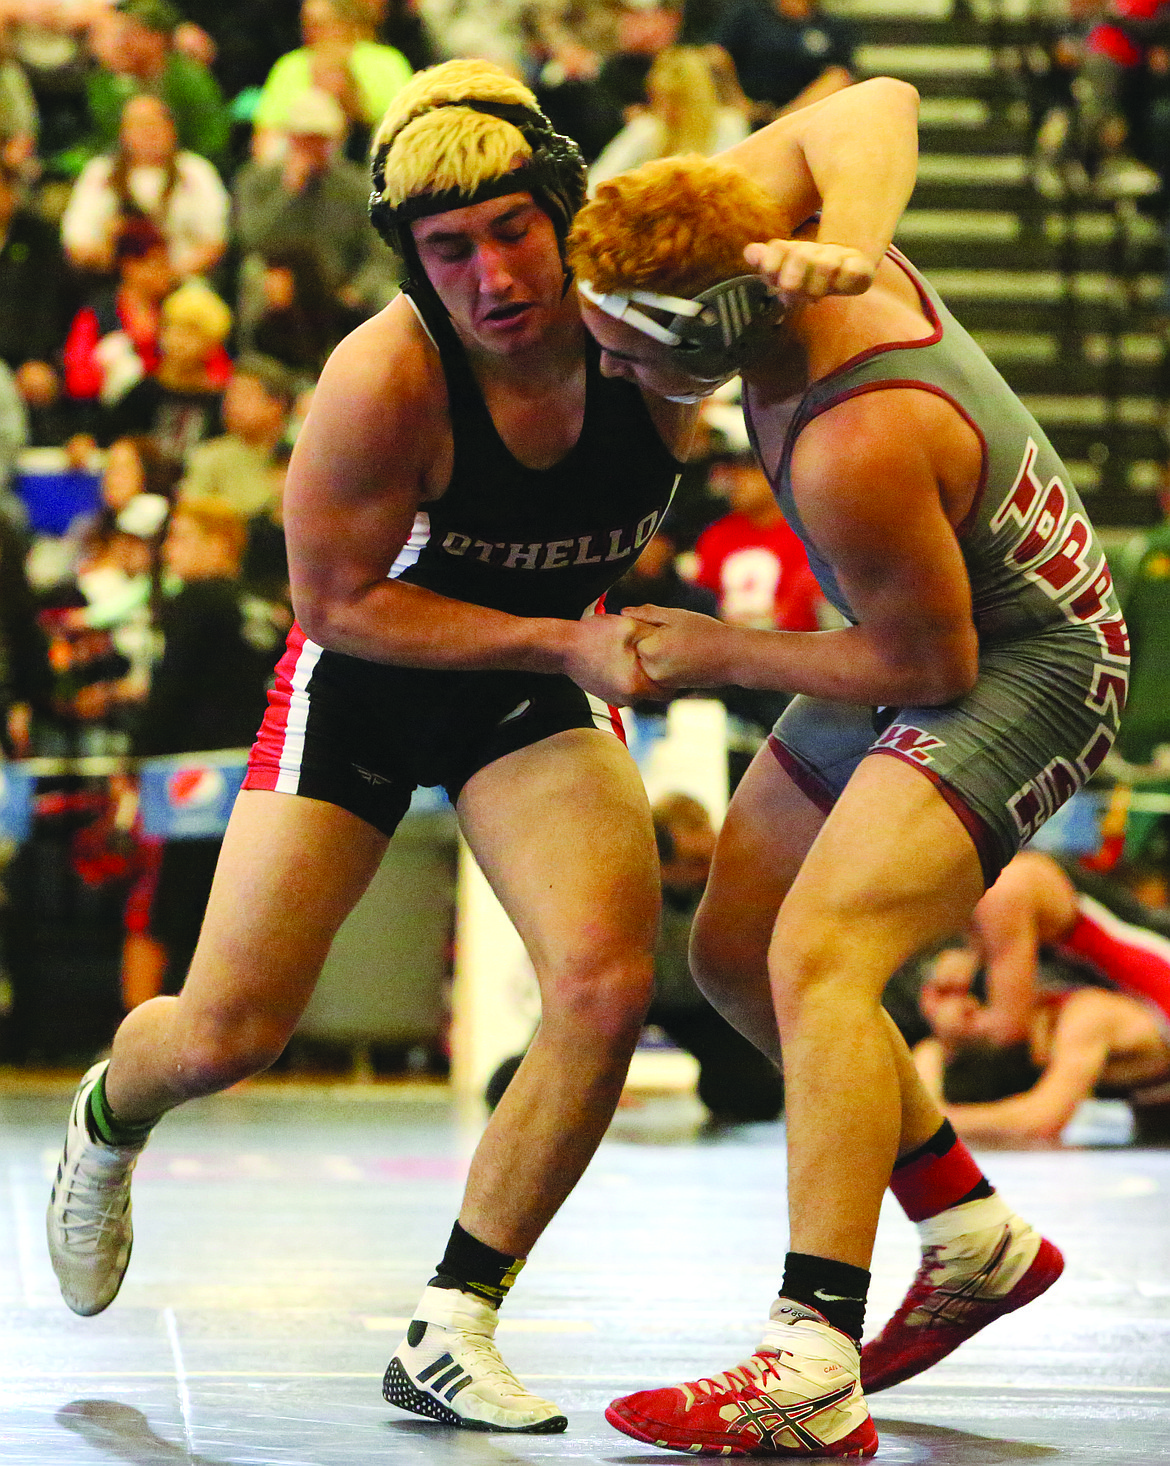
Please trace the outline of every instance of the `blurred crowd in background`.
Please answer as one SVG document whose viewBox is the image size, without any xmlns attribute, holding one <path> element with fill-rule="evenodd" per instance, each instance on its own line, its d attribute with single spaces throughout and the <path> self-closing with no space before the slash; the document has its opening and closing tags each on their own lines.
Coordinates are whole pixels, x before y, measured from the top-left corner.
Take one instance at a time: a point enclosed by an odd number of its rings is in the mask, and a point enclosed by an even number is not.
<svg viewBox="0 0 1170 1466">
<path fill-rule="evenodd" d="M 340 339 L 397 293 L 400 264 L 367 223 L 369 137 L 386 107 L 415 69 L 455 56 L 485 56 L 524 77 L 557 127 L 577 140 L 591 166 L 591 183 L 669 152 L 719 152 L 786 109 L 806 104 L 854 81 L 855 25 L 809 0 L 309 0 L 183 0 L 0 0 L 0 732 L 4 756 L 153 755 L 247 746 L 261 717 L 268 681 L 292 619 L 280 510 L 288 458 L 324 361 Z M 1170 148 L 1170 5 L 1151 0 L 1069 0 L 1020 60 L 1032 121 L 1034 182 L 1043 195 L 1132 195 L 1157 210 Z M 709 403 L 695 451 L 667 520 L 607 608 L 647 602 L 689 608 L 747 626 L 813 631 L 834 621 L 750 451 L 733 396 Z M 120 994 L 126 1007 L 180 982 L 195 939 L 218 845 L 198 839 L 160 848 L 133 838 L 133 784 L 115 777 L 100 796 L 88 789 L 66 846 L 74 877 L 116 891 L 124 927 Z M 1127 759 L 1148 766 L 1170 739 L 1170 530 L 1135 538 L 1120 565 L 1135 629 L 1137 706 L 1121 745 Z M 677 929 L 690 915 L 706 874 L 679 876 L 679 849 L 708 842 L 700 812 L 675 804 L 658 820 L 669 903 L 659 1019 L 679 1036 L 693 1031 Z M 733 783 L 784 706 L 784 696 L 725 688 Z M 711 1100 L 713 1110 L 760 1119 L 779 1111 L 783 1089 L 757 1073 L 753 1101 Z M 8 1027 L 8 1058 L 35 1056 L 36 1042 Z M 11 904 L 6 921 L 10 965 L 24 938 Z M 1170 863 L 1155 840 L 1145 853 L 1145 874 Z M 751 1067 L 730 1039 L 733 1070 Z M 709 1068 L 707 1096 L 723 1092 Z"/>
</svg>

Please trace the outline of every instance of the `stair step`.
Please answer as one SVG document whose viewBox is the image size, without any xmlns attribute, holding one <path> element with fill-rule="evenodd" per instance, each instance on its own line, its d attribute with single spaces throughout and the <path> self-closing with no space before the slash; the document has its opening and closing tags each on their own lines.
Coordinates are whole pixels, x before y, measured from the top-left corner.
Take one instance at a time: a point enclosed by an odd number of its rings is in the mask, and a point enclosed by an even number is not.
<svg viewBox="0 0 1170 1466">
<path fill-rule="evenodd" d="M 1042 425 L 1047 435 L 1065 462 L 1085 459 L 1098 463 L 1106 455 L 1101 452 L 1103 447 L 1109 456 L 1120 456 L 1123 461 L 1165 458 L 1165 439 L 1158 427 L 1152 424 L 1119 424 L 1093 427 L 1083 425 L 1052 423 Z"/>
<path fill-rule="evenodd" d="M 914 195 L 896 240 L 925 273 L 1045 428 L 1101 526 L 1130 526 L 1158 522 L 1157 488 L 1166 454 L 1167 386 L 1170 380 L 1162 301 L 1166 254 L 1158 204 L 1098 197 L 1047 198 L 1035 188 L 1026 86 L 1017 61 L 1023 48 L 1046 43 L 1056 29 L 1047 17 L 1036 18 L 1034 0 L 825 0 L 832 13 L 851 16 L 862 39 L 855 56 L 859 75 L 895 75 L 912 82 L 920 92 L 920 168 Z"/>
<path fill-rule="evenodd" d="M 898 226 L 898 237 L 909 240 L 946 239 L 1009 243 L 1017 240 L 1062 246 L 1070 243 L 1074 248 L 1162 245 L 1162 230 L 1157 220 L 1141 214 L 1127 219 L 1113 213 L 1085 209 L 1067 213 L 1050 208 L 1023 216 L 1015 212 L 974 208 L 936 210 L 915 207 L 908 208 Z"/>
<path fill-rule="evenodd" d="M 1050 362 L 1025 362 L 1018 359 L 998 360 L 992 360 L 1018 395 L 1037 397 L 1043 400 L 1058 394 L 1081 394 L 1090 401 L 1100 394 L 1114 392 L 1130 400 L 1156 399 L 1166 386 L 1166 371 L 1161 362 L 1148 366 L 1128 362 L 1095 364 L 1058 358 Z"/>
<path fill-rule="evenodd" d="M 1065 246 L 1059 242 L 1023 239 L 921 238 L 899 231 L 897 243 L 918 267 L 929 273 L 939 270 L 986 271 L 1060 271 L 1065 264 L 1096 273 L 1115 269 L 1150 274 L 1160 269 L 1165 253 L 1160 242 L 1143 244 L 1120 257 L 1114 245 L 1106 243 L 1085 243 Z"/>
<path fill-rule="evenodd" d="M 950 48 L 977 48 L 1027 44 L 1055 28 L 1050 23 L 1029 21 L 980 21 L 971 19 L 887 17 L 871 16 L 858 21 L 858 29 L 866 44 L 888 48 L 912 48 L 936 44 Z"/>
<path fill-rule="evenodd" d="M 967 270 L 945 267 L 924 272 L 948 303 L 1019 302 L 1024 305 L 1042 305 L 1077 310 L 1093 308 L 1135 312 L 1158 309 L 1164 278 L 1159 273 L 1143 272 L 1124 280 L 1107 271 L 1078 271 L 1066 273 L 1053 269 L 1008 270 L 1004 269 Z"/>
<path fill-rule="evenodd" d="M 984 78 L 1001 75 L 1002 70 L 1000 60 L 995 49 L 985 43 L 953 45 L 926 43 L 920 37 L 916 43 L 899 45 L 865 42 L 855 48 L 854 57 L 856 70 L 863 75 L 892 75 L 917 84 L 918 77 L 934 79 L 943 76 L 951 78 Z"/>
<path fill-rule="evenodd" d="M 1064 330 L 1067 336 L 1078 337 L 1086 332 L 1111 332 L 1123 324 L 1134 330 L 1144 325 L 1152 327 L 1162 318 L 1151 308 L 1126 312 L 1095 302 L 1081 302 L 1070 308 L 1063 315 L 1049 303 L 987 299 L 974 301 L 952 299 L 947 303 L 965 327 L 972 332 L 1019 329 L 1039 332 Z"/>
<path fill-rule="evenodd" d="M 1025 129 L 1008 121 L 988 121 L 979 126 L 948 123 L 944 124 L 920 123 L 920 142 L 924 155 L 932 153 L 961 153 L 983 155 L 1017 154 L 1028 145 Z"/>
</svg>

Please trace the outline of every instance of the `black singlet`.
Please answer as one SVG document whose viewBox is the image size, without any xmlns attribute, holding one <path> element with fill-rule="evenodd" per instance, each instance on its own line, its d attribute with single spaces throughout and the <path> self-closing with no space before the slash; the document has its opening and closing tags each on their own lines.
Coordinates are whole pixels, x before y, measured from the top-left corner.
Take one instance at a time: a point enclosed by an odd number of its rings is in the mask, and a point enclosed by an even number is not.
<svg viewBox="0 0 1170 1466">
<path fill-rule="evenodd" d="M 421 515 L 391 574 L 449 597 L 519 615 L 577 619 L 588 613 L 611 584 L 632 564 L 666 512 L 680 466 L 662 442 L 638 389 L 629 382 L 601 377 L 598 348 L 586 338 L 586 408 L 580 439 L 559 463 L 544 471 L 518 464 L 499 436 L 462 348 L 452 335 L 441 351 L 454 441 L 453 472 L 447 491 Z M 616 714 L 564 676 L 510 671 L 451 671 L 380 664 L 322 648 L 294 623 L 249 765 L 244 787 L 307 796 L 346 808 L 389 836 L 405 812 L 414 787 L 442 785 L 453 801 L 477 769 L 566 729 L 598 727 L 619 731 Z"/>
<path fill-rule="evenodd" d="M 580 438 L 567 455 L 549 469 L 532 469 L 519 462 L 502 442 L 461 345 L 441 332 L 437 340 L 447 385 L 454 446 L 453 474 L 444 495 L 419 515 L 411 540 L 391 574 L 449 597 L 519 615 L 577 619 L 633 564 L 665 514 L 681 466 L 662 442 L 638 388 L 628 381 L 601 376 L 597 343 L 586 335 L 586 406 Z"/>
</svg>

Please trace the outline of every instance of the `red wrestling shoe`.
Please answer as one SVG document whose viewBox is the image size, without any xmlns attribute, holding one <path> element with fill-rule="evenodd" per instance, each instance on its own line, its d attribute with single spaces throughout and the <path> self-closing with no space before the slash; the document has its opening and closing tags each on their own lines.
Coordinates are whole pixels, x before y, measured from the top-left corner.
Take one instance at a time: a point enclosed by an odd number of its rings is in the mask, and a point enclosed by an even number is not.
<svg viewBox="0 0 1170 1466">
<path fill-rule="evenodd" d="M 901 1306 L 878 1336 L 861 1350 L 861 1385 L 870 1394 L 905 1381 L 932 1366 L 988 1324 L 1034 1300 L 1055 1282 L 1065 1266 L 1061 1252 L 1014 1213 L 1007 1221 L 934 1242 L 930 1240 L 931 1223 L 987 1204 L 977 1200 L 919 1225 L 924 1244 L 922 1264 Z"/>
<path fill-rule="evenodd" d="M 612 1402 L 605 1416 L 615 1428 L 643 1443 L 704 1455 L 855 1458 L 873 1456 L 879 1440 L 858 1382 L 858 1354 L 852 1340 L 828 1324 L 820 1314 L 781 1297 L 773 1305 L 763 1344 L 747 1361 L 721 1374 L 681 1385 L 638 1393 Z"/>
</svg>

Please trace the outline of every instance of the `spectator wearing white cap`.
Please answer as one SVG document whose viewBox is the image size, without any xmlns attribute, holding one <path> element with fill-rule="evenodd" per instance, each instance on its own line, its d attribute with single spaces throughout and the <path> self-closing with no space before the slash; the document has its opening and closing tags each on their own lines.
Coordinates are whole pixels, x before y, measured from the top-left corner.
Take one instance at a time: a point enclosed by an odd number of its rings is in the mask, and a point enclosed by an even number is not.
<svg viewBox="0 0 1170 1466">
<path fill-rule="evenodd" d="M 369 180 L 365 170 L 341 156 L 340 147 L 348 124 L 337 100 L 320 88 L 311 88 L 291 98 L 280 117 L 281 145 L 274 158 L 250 161 L 238 173 L 233 187 L 235 231 L 244 255 L 238 309 L 240 333 L 244 343 L 263 306 L 261 253 L 294 245 L 315 248 L 328 288 L 373 311 L 384 306 L 396 291 L 396 263 L 368 223 Z"/>
</svg>

